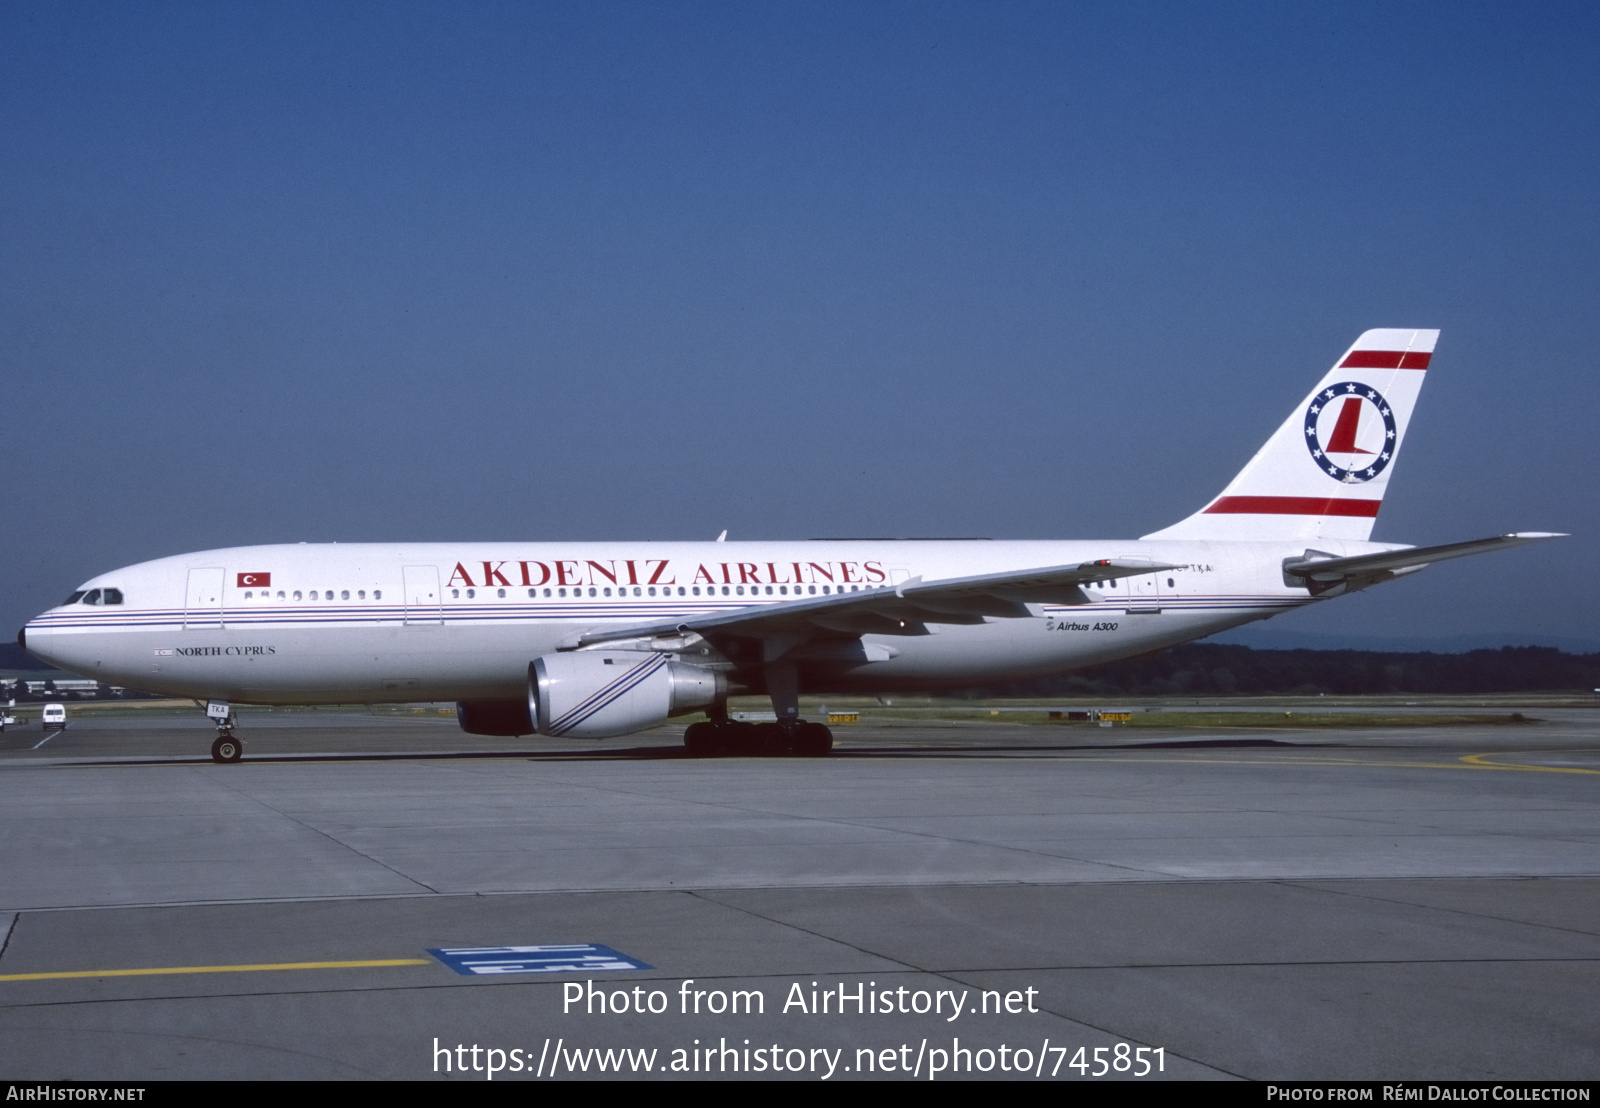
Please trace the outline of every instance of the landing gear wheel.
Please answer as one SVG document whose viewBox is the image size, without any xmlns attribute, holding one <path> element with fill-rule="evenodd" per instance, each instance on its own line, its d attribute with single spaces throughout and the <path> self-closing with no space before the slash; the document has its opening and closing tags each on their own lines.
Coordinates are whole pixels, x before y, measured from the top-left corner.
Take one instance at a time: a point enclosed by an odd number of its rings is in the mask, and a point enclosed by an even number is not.
<svg viewBox="0 0 1600 1108">
<path fill-rule="evenodd" d="M 760 755 L 768 752 L 762 737 L 761 727 L 738 721 L 696 723 L 691 725 L 684 732 L 684 744 L 691 757 L 741 756 Z"/>
<path fill-rule="evenodd" d="M 741 721 L 730 721 L 718 725 L 717 754 L 727 756 L 749 756 L 761 754 L 760 735 L 760 726 Z"/>
<path fill-rule="evenodd" d="M 756 725 L 747 749 L 749 753 L 758 756 L 783 756 L 789 752 L 791 742 L 790 731 L 777 723 L 764 723 Z"/>
<path fill-rule="evenodd" d="M 687 753 L 692 757 L 711 757 L 720 752 L 718 728 L 715 723 L 699 722 L 690 725 L 684 732 L 683 740 Z"/>
<path fill-rule="evenodd" d="M 221 764 L 236 763 L 240 761 L 242 756 L 242 746 L 241 741 L 230 735 L 222 735 L 215 740 L 211 748 L 211 756 L 214 762 Z"/>
<path fill-rule="evenodd" d="M 820 757 L 828 755 L 833 745 L 833 737 L 829 728 L 820 723 L 801 723 L 795 729 L 793 743 L 793 753 L 803 757 Z"/>
</svg>

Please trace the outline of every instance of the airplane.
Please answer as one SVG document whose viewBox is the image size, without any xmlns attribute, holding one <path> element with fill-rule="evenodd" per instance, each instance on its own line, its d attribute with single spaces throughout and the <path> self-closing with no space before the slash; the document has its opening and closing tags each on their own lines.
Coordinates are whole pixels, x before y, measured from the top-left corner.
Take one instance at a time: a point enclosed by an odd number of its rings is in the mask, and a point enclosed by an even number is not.
<svg viewBox="0 0 1600 1108">
<path fill-rule="evenodd" d="M 97 576 L 24 626 L 18 641 L 41 660 L 88 678 L 202 701 L 217 730 L 211 758 L 227 764 L 243 756 L 233 706 L 455 701 L 460 728 L 473 735 L 607 738 L 642 731 L 688 713 L 707 713 L 683 734 L 689 754 L 825 755 L 834 741 L 826 725 L 799 718 L 800 694 L 866 694 L 987 684 L 1051 674 L 1158 650 L 1406 576 L 1436 562 L 1561 537 L 1550 533 L 1514 533 L 1420 549 L 1369 538 L 1437 341 L 1435 329 L 1375 329 L 1363 333 L 1222 492 L 1188 518 L 1136 540 L 1044 541 L 839 539 L 760 542 L 715 542 L 293 544 L 229 548 L 156 559 Z M 756 725 L 728 718 L 730 694 L 770 696 L 776 722 Z"/>
</svg>

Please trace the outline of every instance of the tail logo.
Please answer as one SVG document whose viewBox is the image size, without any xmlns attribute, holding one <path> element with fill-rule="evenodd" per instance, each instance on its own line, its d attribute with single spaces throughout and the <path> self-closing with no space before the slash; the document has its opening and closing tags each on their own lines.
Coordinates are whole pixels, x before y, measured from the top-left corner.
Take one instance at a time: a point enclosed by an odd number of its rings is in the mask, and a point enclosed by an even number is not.
<svg viewBox="0 0 1600 1108">
<path fill-rule="evenodd" d="M 1317 393 L 1305 411 L 1305 432 L 1308 449 L 1319 468 L 1336 480 L 1349 484 L 1369 481 L 1385 470 L 1393 456 L 1397 440 L 1397 430 L 1391 406 L 1377 390 L 1358 382 L 1346 382 L 1326 387 Z"/>
</svg>

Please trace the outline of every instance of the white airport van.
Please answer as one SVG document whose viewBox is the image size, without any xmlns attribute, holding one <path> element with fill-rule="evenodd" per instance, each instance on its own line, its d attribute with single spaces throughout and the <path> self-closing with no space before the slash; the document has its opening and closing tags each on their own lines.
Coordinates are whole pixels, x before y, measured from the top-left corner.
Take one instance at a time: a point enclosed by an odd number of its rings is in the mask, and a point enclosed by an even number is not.
<svg viewBox="0 0 1600 1108">
<path fill-rule="evenodd" d="M 61 703 L 45 703 L 42 708 L 41 721 L 44 731 L 57 731 L 64 730 L 67 725 L 66 707 Z"/>
</svg>

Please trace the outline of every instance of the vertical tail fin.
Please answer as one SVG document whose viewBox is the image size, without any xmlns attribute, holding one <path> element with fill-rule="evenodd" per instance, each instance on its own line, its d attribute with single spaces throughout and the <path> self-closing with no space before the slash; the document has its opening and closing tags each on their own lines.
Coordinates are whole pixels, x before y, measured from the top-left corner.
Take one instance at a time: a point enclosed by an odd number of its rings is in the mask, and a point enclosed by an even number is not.
<svg viewBox="0 0 1600 1108">
<path fill-rule="evenodd" d="M 1439 334 L 1437 330 L 1379 329 L 1364 333 L 1221 494 L 1194 515 L 1144 538 L 1165 539 L 1273 540 L 1326 538 L 1366 540 L 1370 534 Z"/>
</svg>

